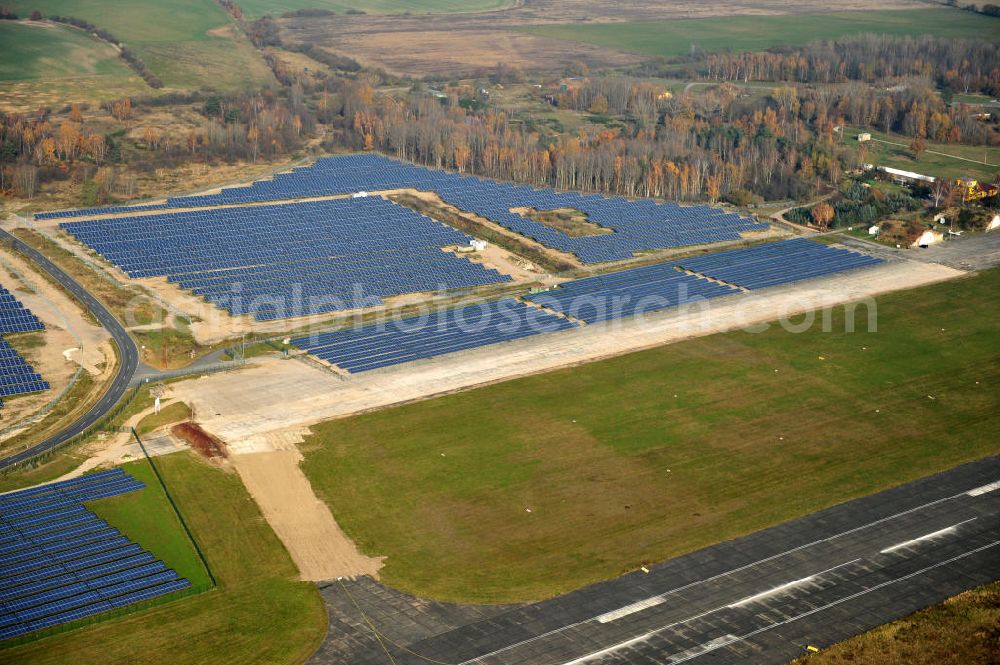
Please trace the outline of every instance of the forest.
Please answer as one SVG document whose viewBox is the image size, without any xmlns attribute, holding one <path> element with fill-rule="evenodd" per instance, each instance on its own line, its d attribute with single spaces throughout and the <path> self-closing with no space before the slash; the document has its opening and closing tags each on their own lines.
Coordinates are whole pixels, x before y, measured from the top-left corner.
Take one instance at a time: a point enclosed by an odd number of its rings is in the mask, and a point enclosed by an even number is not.
<svg viewBox="0 0 1000 665">
<path fill-rule="evenodd" d="M 994 41 L 865 36 L 756 53 L 721 53 L 696 56 L 706 88 L 669 94 L 661 83 L 636 71 L 580 75 L 580 84 L 547 96 L 554 113 L 575 113 L 595 121 L 575 132 L 555 131 L 532 115 L 469 95 L 479 84 L 445 84 L 446 95 L 429 95 L 418 81 L 401 94 L 399 81 L 348 62 L 332 73 L 307 75 L 290 71 L 276 56 L 269 60 L 281 85 L 239 94 L 202 93 L 110 102 L 103 108 L 115 126 L 89 127 L 76 106 L 57 114 L 43 108 L 36 114 L 0 114 L 0 188 L 29 199 L 43 182 L 70 178 L 89 185 L 96 203 L 127 195 L 128 171 L 194 162 L 279 160 L 302 149 L 310 139 L 327 151 L 372 150 L 440 168 L 539 185 L 680 200 L 724 200 L 741 205 L 767 200 L 807 199 L 841 181 L 845 173 L 858 169 L 868 160 L 865 147 L 845 141 L 846 127 L 867 127 L 908 137 L 917 155 L 925 142 L 997 146 L 1000 142 L 997 118 L 984 118 L 963 103 L 948 103 L 955 93 L 995 93 L 1000 86 L 1000 43 Z M 133 125 L 137 112 L 173 103 L 195 107 L 201 123 L 180 133 Z M 773 81 L 774 86 L 752 96 L 736 82 Z M 525 76 L 498 64 L 493 81 L 525 80 Z M 251 25 L 254 41 L 264 45 L 268 39 L 260 21 Z"/>
</svg>

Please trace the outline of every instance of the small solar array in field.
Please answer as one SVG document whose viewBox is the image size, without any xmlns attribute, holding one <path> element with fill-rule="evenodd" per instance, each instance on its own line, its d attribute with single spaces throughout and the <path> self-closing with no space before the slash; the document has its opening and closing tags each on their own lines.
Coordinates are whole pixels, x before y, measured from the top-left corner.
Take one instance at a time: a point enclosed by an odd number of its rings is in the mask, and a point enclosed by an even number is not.
<svg viewBox="0 0 1000 665">
<path fill-rule="evenodd" d="M 0 397 L 5 397 L 36 392 L 48 389 L 49 385 L 20 355 L 4 338 L 0 337 Z M 0 335 L 5 335 L 42 330 L 44 326 L 35 315 L 4 287 L 0 286 Z"/>
<path fill-rule="evenodd" d="M 70 480 L 0 495 L 0 639 L 7 639 L 52 626 L 99 614 L 189 587 L 190 583 L 84 506 L 85 502 L 140 490 L 145 486 L 120 469 L 86 475 Z"/>
</svg>

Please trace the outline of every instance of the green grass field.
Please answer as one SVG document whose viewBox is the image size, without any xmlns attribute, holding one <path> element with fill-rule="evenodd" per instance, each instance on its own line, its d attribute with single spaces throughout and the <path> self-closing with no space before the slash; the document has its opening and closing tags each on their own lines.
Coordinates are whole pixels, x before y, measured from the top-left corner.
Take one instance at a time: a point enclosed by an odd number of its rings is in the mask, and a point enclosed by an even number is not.
<svg viewBox="0 0 1000 665">
<path fill-rule="evenodd" d="M 927 150 L 914 160 L 909 150 L 911 138 L 864 129 L 845 127 L 847 145 L 857 148 L 857 134 L 862 131 L 870 133 L 874 140 L 868 144 L 868 154 L 867 161 L 878 166 L 887 166 L 938 177 L 953 178 L 972 176 L 986 182 L 992 182 L 995 176 L 1000 170 L 1000 148 L 947 144 L 927 143 Z M 984 157 L 987 163 L 983 163 Z"/>
<path fill-rule="evenodd" d="M 72 16 L 85 19 L 115 35 L 138 53 L 150 70 L 162 80 L 167 88 L 186 89 L 209 87 L 220 89 L 237 89 L 253 83 L 269 80 L 269 70 L 259 55 L 231 24 L 227 15 L 220 6 L 209 0 L 173 0 L 169 3 L 144 0 L 129 3 L 127 11 L 123 11 L 121 3 L 110 0 L 88 0 L 82 3 L 71 0 L 14 0 L 6 5 L 20 15 L 27 15 L 36 8 L 45 15 Z M 146 94 L 154 92 L 148 88 Z"/>
<path fill-rule="evenodd" d="M 205 553 L 219 584 L 212 590 L 68 632 L 0 650 L 0 662 L 13 663 L 94 665 L 127 664 L 203 665 L 209 663 L 269 664 L 302 662 L 314 652 L 325 634 L 326 617 L 320 596 L 313 584 L 296 581 L 297 571 L 281 543 L 273 533 L 236 475 L 218 471 L 185 452 L 156 459 L 172 494 Z M 92 503 L 96 511 L 183 573 L 196 576 L 198 562 L 183 552 L 183 534 L 164 528 L 154 514 L 145 514 L 147 498 L 127 497 Z M 149 486 L 140 494 L 151 494 Z"/>
<path fill-rule="evenodd" d="M 762 334 L 734 331 L 315 426 L 304 444 L 304 470 L 345 531 L 367 553 L 388 556 L 382 580 L 417 595 L 461 601 L 499 602 L 543 598 L 734 537 L 1000 451 L 995 435 L 1000 427 L 1000 359 L 995 334 L 1000 324 L 1000 268 L 973 277 L 878 298 L 878 332 L 787 332 L 775 326 Z M 832 331 L 844 331 L 843 308 L 832 317 Z"/>
<path fill-rule="evenodd" d="M 744 50 L 761 50 L 777 45 L 800 45 L 816 39 L 832 39 L 862 33 L 883 33 L 897 36 L 931 34 L 940 37 L 995 38 L 1000 31 L 1000 20 L 961 10 L 960 9 L 914 9 L 902 11 L 873 11 L 777 16 L 732 16 L 659 22 L 532 26 L 524 29 L 531 33 L 563 40 L 584 42 L 616 49 L 658 56 L 686 55 L 694 44 L 707 51 Z"/>
<path fill-rule="evenodd" d="M 996 628 L 1000 621 L 1000 582 L 995 582 L 966 592 L 900 620 L 882 626 L 815 654 L 795 661 L 792 665 L 884 665 L 888 663 L 912 665 L 966 665 L 996 663 Z"/>
<path fill-rule="evenodd" d="M 114 49 L 81 31 L 67 27 L 44 23 L 0 21 L 0 44 L 3 44 L 4 57 L 0 59 L 0 108 L 19 108 L 23 97 L 32 97 L 34 107 L 25 102 L 26 107 L 37 108 L 39 98 L 45 103 L 60 104 L 75 101 L 90 101 L 95 99 L 95 88 L 112 97 L 144 93 L 150 89 L 119 57 Z"/>
<path fill-rule="evenodd" d="M 195 589 L 208 589 L 211 585 L 211 580 L 191 543 L 187 538 L 177 517 L 171 508 L 164 491 L 146 459 L 123 465 L 125 471 L 145 484 L 145 488 L 140 491 L 90 502 L 86 504 L 93 512 L 160 559 L 180 576 L 189 580 Z"/>
<path fill-rule="evenodd" d="M 137 432 L 141 435 L 151 432 L 161 427 L 171 424 L 183 421 L 189 418 L 191 414 L 190 408 L 182 402 L 175 402 L 164 407 L 159 414 L 150 414 L 146 416 L 137 423 L 136 428 Z"/>
<path fill-rule="evenodd" d="M 255 17 L 267 14 L 275 16 L 291 11 L 309 8 L 316 8 L 342 13 L 352 10 L 363 11 L 370 14 L 395 14 L 407 12 L 414 14 L 437 13 L 458 13 L 488 11 L 508 8 L 515 4 L 514 0 L 273 0 L 247 0 L 239 4 L 248 16 Z"/>
</svg>

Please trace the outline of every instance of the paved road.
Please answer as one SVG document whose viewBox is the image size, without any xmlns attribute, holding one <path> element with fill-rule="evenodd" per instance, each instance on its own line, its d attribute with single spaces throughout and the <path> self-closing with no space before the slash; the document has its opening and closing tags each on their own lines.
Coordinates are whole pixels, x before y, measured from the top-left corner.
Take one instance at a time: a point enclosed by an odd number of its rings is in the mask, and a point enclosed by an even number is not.
<svg viewBox="0 0 1000 665">
<path fill-rule="evenodd" d="M 32 260 L 78 299 L 111 335 L 119 350 L 120 360 L 117 374 L 100 400 L 76 421 L 60 432 L 23 451 L 0 460 L 0 469 L 7 468 L 58 446 L 85 430 L 98 421 L 118 402 L 128 389 L 139 366 L 138 351 L 134 342 L 122 325 L 102 304 L 61 269 L 41 253 L 0 228 L 0 239 L 12 243 L 15 249 Z"/>
<path fill-rule="evenodd" d="M 329 636 L 311 663 L 499 665 L 665 664 L 783 663 L 804 654 L 807 644 L 821 648 L 940 601 L 969 588 L 1000 578 L 1000 456 L 977 462 L 651 567 L 649 574 L 637 572 L 540 603 L 509 608 L 460 607 L 427 602 L 392 591 L 368 579 L 329 583 L 322 590 L 330 615 Z"/>
</svg>

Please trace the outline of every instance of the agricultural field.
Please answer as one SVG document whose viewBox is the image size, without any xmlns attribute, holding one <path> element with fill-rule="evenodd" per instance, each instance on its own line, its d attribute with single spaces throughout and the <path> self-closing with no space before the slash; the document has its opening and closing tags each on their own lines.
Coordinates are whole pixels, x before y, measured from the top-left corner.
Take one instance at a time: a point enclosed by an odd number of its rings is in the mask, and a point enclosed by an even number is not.
<svg viewBox="0 0 1000 665">
<path fill-rule="evenodd" d="M 1000 360 L 994 350 L 1000 268 L 970 278 L 881 297 L 877 304 L 877 332 L 865 332 L 865 307 L 858 310 L 859 333 L 822 332 L 819 325 L 797 335 L 774 326 L 762 334 L 734 331 L 315 426 L 304 444 L 303 470 L 346 532 L 366 554 L 388 556 L 381 575 L 384 582 L 417 595 L 460 601 L 503 602 L 544 598 L 889 487 L 999 451 L 994 435 L 1000 423 L 996 385 L 1000 378 Z M 844 309 L 833 313 L 831 331 L 845 330 Z"/>
<path fill-rule="evenodd" d="M 957 9 L 911 9 L 904 11 L 867 11 L 777 16 L 739 16 L 658 22 L 531 26 L 523 29 L 531 34 L 655 56 L 676 56 L 688 54 L 694 45 L 706 51 L 727 51 L 760 50 L 779 45 L 796 45 L 819 39 L 831 39 L 868 32 L 900 36 L 930 34 L 940 37 L 994 38 L 1000 29 L 1000 20 Z"/>
<path fill-rule="evenodd" d="M 320 9 L 342 13 L 349 11 L 360 11 L 371 14 L 398 14 L 402 13 L 423 14 L 477 12 L 506 9 L 517 4 L 514 0 L 275 0 L 248 0 L 240 3 L 246 15 L 252 18 L 269 14 L 273 16 L 302 9 Z"/>
<path fill-rule="evenodd" d="M 794 665 L 880 665 L 884 663 L 905 663 L 909 665 L 963 665 L 994 662 L 996 627 L 1000 621 L 1000 581 L 969 591 L 905 618 L 880 627 L 824 650 L 820 653 L 795 661 Z"/>
<path fill-rule="evenodd" d="M 37 108 L 40 104 L 56 106 L 72 102 L 88 102 L 103 98 L 146 93 L 150 89 L 119 57 L 114 48 L 74 28 L 42 22 L 14 21 L 1 21 L 0 26 L 0 41 L 4 46 L 4 56 L 0 61 L 0 109 L 25 110 Z"/>
<path fill-rule="evenodd" d="M 71 0 L 15 0 L 7 7 L 20 15 L 27 15 L 37 8 L 44 15 L 71 16 L 84 19 L 110 32 L 137 52 L 151 72 L 160 78 L 167 89 L 196 89 L 202 87 L 222 89 L 241 89 L 249 85 L 265 83 L 270 79 L 270 72 L 259 55 L 235 27 L 219 5 L 202 0 L 184 0 L 168 3 L 145 1 L 129 4 L 129 11 L 121 11 L 121 4 L 110 0 L 94 0 L 83 5 Z M 146 94 L 153 94 L 153 90 L 147 87 Z"/>
<path fill-rule="evenodd" d="M 0 649 L 0 662 L 100 664 L 135 663 L 138 654 L 142 663 L 161 663 L 173 665 L 231 662 L 248 663 L 302 662 L 315 650 L 326 630 L 326 617 L 316 586 L 295 580 L 296 570 L 288 555 L 235 475 L 222 472 L 187 453 L 176 453 L 156 460 L 168 487 L 207 558 L 219 585 L 212 590 L 75 630 Z M 92 503 L 96 512 L 148 547 L 183 575 L 196 575 L 198 562 L 183 547 L 183 532 L 163 528 L 163 521 L 146 512 L 145 500 L 126 495 L 118 501 Z M 140 476 L 143 462 L 125 466 L 126 470 Z M 149 494 L 153 479 L 143 476 Z"/>
<path fill-rule="evenodd" d="M 990 183 L 1000 170 L 1000 148 L 953 144 L 941 144 L 928 142 L 926 150 L 915 160 L 909 149 L 912 140 L 905 137 L 871 130 L 848 127 L 844 129 L 849 145 L 856 147 L 858 134 L 863 131 L 871 134 L 873 140 L 868 143 L 868 154 L 866 162 L 879 166 L 886 166 L 949 179 L 971 176 Z"/>
</svg>

